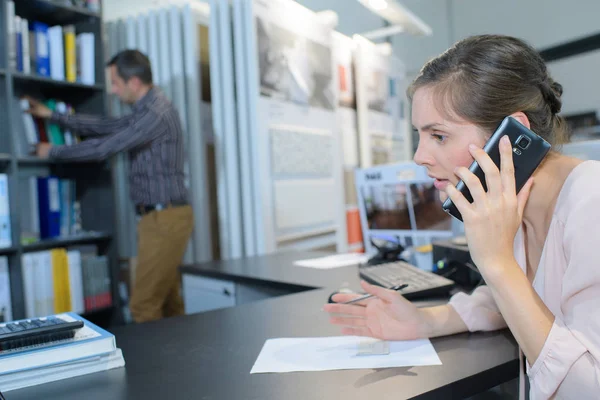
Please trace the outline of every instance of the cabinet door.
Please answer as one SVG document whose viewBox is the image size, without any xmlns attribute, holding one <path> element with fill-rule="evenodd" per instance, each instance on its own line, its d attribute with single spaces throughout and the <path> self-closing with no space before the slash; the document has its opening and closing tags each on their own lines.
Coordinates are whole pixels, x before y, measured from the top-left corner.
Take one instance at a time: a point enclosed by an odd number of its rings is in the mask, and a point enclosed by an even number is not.
<svg viewBox="0 0 600 400">
<path fill-rule="evenodd" d="M 184 306 L 185 304 L 185 313 L 189 314 L 207 311 L 222 308 L 235 306 L 236 302 L 235 283 L 233 282 L 195 275 L 183 274 L 182 279 Z"/>
</svg>

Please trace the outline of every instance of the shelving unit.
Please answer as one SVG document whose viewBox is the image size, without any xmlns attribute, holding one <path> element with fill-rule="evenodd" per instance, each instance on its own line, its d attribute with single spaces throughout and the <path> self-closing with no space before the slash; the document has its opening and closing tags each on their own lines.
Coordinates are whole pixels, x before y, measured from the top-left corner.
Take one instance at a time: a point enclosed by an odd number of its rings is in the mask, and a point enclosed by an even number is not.
<svg viewBox="0 0 600 400">
<path fill-rule="evenodd" d="M 117 262 L 115 204 L 113 189 L 113 169 L 110 162 L 71 163 L 40 159 L 33 156 L 24 156 L 17 154 L 17 136 L 25 132 L 17 132 L 17 124 L 7 107 L 1 107 L 0 112 L 0 172 L 8 175 L 12 241 L 12 247 L 0 249 L 0 255 L 8 256 L 13 319 L 25 318 L 25 297 L 22 272 L 22 256 L 30 252 L 90 244 L 96 245 L 99 254 L 108 256 L 111 283 L 112 307 L 89 311 L 83 316 L 102 326 L 122 322 L 118 291 L 118 266 Z M 27 94 L 40 99 L 54 98 L 62 100 L 72 105 L 77 113 L 106 114 L 107 104 L 104 69 L 105 57 L 104 51 L 102 14 L 80 7 L 64 5 L 64 1 L 46 0 L 15 0 L 15 14 L 30 21 L 39 21 L 50 25 L 74 25 L 76 33 L 93 32 L 95 39 L 95 71 L 96 83 L 92 85 L 75 82 L 59 81 L 33 74 L 25 74 L 9 68 L 9 38 L 7 24 L 7 0 L 0 0 L 0 31 L 4 39 L 0 48 L 0 97 L 4 105 L 9 104 L 10 99 Z M 21 208 L 27 206 L 25 199 L 21 198 L 19 180 L 34 176 L 43 176 L 52 175 L 76 181 L 76 198 L 81 203 L 82 234 L 39 241 L 25 244 L 21 242 Z"/>
<path fill-rule="evenodd" d="M 112 236 L 109 234 L 92 232 L 79 235 L 52 239 L 45 239 L 34 243 L 22 245 L 22 251 L 25 252 L 44 250 L 61 247 L 84 244 L 102 244 L 111 240 Z"/>
<path fill-rule="evenodd" d="M 41 85 L 51 90 L 54 88 L 57 90 L 65 89 L 69 90 L 74 89 L 80 90 L 103 91 L 105 87 L 101 84 L 91 85 L 76 82 L 60 81 L 46 77 L 20 73 L 21 72 L 13 72 L 12 76 L 15 81 L 18 81 L 22 84 L 37 85 Z"/>
<path fill-rule="evenodd" d="M 21 15 L 26 18 L 54 24 L 64 24 L 82 22 L 88 21 L 91 17 L 101 22 L 102 14 L 81 7 L 66 5 L 56 0 L 17 0 L 20 4 L 21 10 L 17 9 L 17 13 L 21 12 Z"/>
</svg>

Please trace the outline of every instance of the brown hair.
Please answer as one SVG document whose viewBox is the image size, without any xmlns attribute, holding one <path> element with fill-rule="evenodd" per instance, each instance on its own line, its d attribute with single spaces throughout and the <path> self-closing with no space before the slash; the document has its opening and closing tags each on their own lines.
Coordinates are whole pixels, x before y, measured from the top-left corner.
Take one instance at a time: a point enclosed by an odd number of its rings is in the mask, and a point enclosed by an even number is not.
<svg viewBox="0 0 600 400">
<path fill-rule="evenodd" d="M 438 109 L 450 118 L 458 116 L 482 128 L 487 134 L 491 134 L 505 117 L 515 112 L 521 111 L 528 117 L 532 130 L 555 146 L 567 141 L 567 129 L 563 118 L 557 115 L 561 108 L 562 86 L 550 77 L 545 63 L 537 51 L 520 39 L 501 35 L 480 35 L 463 39 L 439 56 L 426 63 L 408 89 L 407 94 L 411 101 L 416 90 L 421 87 L 430 87 L 434 89 Z"/>
</svg>

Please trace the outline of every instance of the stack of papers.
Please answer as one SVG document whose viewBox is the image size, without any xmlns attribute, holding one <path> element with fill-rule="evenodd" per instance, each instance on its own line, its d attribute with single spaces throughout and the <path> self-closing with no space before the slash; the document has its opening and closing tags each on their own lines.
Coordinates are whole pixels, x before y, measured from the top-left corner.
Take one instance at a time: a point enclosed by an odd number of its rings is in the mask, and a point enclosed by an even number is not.
<svg viewBox="0 0 600 400">
<path fill-rule="evenodd" d="M 304 267 L 323 269 L 328 269 L 358 265 L 367 262 L 370 257 L 369 255 L 362 253 L 348 253 L 344 254 L 339 254 L 311 259 L 301 260 L 294 262 L 294 265 Z"/>
<path fill-rule="evenodd" d="M 115 336 L 76 314 L 71 312 L 56 315 L 54 316 L 70 322 L 80 320 L 84 322 L 84 326 L 76 332 L 73 338 L 35 345 L 0 351 L 0 386 L 3 392 L 86 374 L 124 366 L 125 362 L 120 349 L 116 347 Z"/>
<path fill-rule="evenodd" d="M 276 373 L 289 372 L 384 368 L 414 366 L 437 365 L 442 364 L 429 339 L 424 339 L 405 341 L 389 341 L 389 354 L 364 355 L 360 350 L 367 344 L 379 341 L 378 339 L 355 336 L 342 336 L 336 337 L 288 338 L 270 339 L 266 341 L 250 373 Z"/>
</svg>

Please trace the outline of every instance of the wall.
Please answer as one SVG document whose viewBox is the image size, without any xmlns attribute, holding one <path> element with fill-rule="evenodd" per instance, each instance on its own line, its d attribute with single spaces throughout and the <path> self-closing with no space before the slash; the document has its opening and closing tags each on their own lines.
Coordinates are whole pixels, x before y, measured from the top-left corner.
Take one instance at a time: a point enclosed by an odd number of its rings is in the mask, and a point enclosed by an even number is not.
<svg viewBox="0 0 600 400">
<path fill-rule="evenodd" d="M 520 37 L 528 41 L 536 48 L 543 48 L 561 43 L 599 30 L 598 19 L 600 12 L 600 2 L 596 0 L 579 0 L 572 2 L 561 0 L 505 0 L 501 1 L 481 0 L 452 0 L 452 14 L 455 40 L 474 34 L 483 33 L 502 33 Z"/>
<path fill-rule="evenodd" d="M 395 54 L 403 61 L 407 69 L 407 73 L 410 77 L 416 75 L 422 66 L 430 59 L 438 55 L 448 48 L 452 44 L 451 35 L 451 30 L 450 8 L 453 0 L 402 0 L 401 3 L 431 27 L 433 32 L 433 36 L 414 36 L 407 34 L 400 34 L 396 35 L 391 38 Z"/>
<path fill-rule="evenodd" d="M 595 51 L 564 59 L 549 63 L 550 72 L 553 78 L 563 86 L 563 94 L 562 98 L 563 104 L 561 113 L 564 115 L 572 114 L 576 114 L 589 111 L 596 111 L 600 116 L 600 79 L 598 66 L 600 66 L 600 51 Z"/>
<path fill-rule="evenodd" d="M 560 0 L 505 0 L 501 2 L 488 0 L 452 0 L 451 20 L 453 27 L 453 40 L 457 40 L 473 34 L 488 33 L 508 34 L 522 38 L 539 50 L 600 31 L 598 16 L 600 12 L 600 0 L 579 0 L 575 2 Z M 593 52 L 549 63 L 550 72 L 555 79 L 563 85 L 563 114 L 575 113 L 600 109 L 600 80 L 597 67 L 600 63 L 600 51 Z"/>
</svg>

